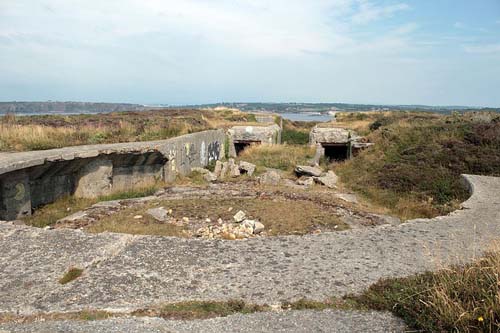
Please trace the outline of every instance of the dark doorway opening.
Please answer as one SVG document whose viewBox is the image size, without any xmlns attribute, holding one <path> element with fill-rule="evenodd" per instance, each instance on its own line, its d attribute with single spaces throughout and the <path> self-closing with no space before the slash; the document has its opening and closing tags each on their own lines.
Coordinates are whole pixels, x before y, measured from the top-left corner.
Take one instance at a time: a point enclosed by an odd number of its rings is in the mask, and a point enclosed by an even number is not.
<svg viewBox="0 0 500 333">
<path fill-rule="evenodd" d="M 260 142 L 258 141 L 234 141 L 234 145 L 236 153 L 237 157 L 238 156 L 247 148 L 252 145 L 256 144 L 260 144 Z"/>
<path fill-rule="evenodd" d="M 325 151 L 325 158 L 326 158 L 330 161 L 340 161 L 345 160 L 349 158 L 349 151 L 348 144 L 322 144 L 323 147 Z"/>
</svg>

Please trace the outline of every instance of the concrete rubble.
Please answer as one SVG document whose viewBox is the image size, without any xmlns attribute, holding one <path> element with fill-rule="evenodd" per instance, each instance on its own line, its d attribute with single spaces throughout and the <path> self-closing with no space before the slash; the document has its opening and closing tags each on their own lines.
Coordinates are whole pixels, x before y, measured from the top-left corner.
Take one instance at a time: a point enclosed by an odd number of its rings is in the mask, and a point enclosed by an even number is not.
<svg viewBox="0 0 500 333">
<path fill-rule="evenodd" d="M 244 174 L 251 176 L 253 175 L 256 168 L 254 164 L 248 162 L 240 161 L 238 165 L 234 159 L 231 158 L 226 161 L 222 162 L 217 160 L 213 172 L 206 169 L 198 170 L 204 175 L 204 179 L 209 182 L 214 182 L 218 180 L 223 180 L 228 177 L 232 178 L 236 178 Z"/>
<path fill-rule="evenodd" d="M 329 170 L 327 173 L 319 177 L 312 177 L 315 182 L 325 186 L 332 189 L 335 189 L 338 181 L 338 177 L 333 171 Z"/>
<path fill-rule="evenodd" d="M 268 170 L 259 177 L 259 182 L 264 185 L 271 185 L 275 186 L 279 185 L 281 178 L 281 176 L 279 172 L 275 170 Z"/>
<path fill-rule="evenodd" d="M 297 165 L 294 170 L 297 176 L 311 176 L 318 177 L 322 175 L 323 174 L 323 170 L 322 170 L 318 167 L 307 166 Z"/>
<path fill-rule="evenodd" d="M 255 171 L 256 167 L 254 164 L 248 162 L 242 161 L 240 161 L 239 166 L 240 172 L 249 175 L 247 176 L 252 176 Z"/>
<path fill-rule="evenodd" d="M 157 207 L 159 208 L 152 208 L 147 210 L 146 213 L 147 214 L 151 216 L 156 220 L 160 222 L 165 222 L 169 216 L 169 211 L 166 209 L 162 207 Z"/>
</svg>

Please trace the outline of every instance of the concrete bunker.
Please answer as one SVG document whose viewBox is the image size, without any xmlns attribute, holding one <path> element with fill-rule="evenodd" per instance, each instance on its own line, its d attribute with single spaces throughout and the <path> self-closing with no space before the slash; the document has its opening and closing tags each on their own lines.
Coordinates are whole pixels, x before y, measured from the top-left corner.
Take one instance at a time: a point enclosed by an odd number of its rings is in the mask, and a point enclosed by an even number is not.
<svg viewBox="0 0 500 333">
<path fill-rule="evenodd" d="M 92 198 L 118 191 L 123 191 L 152 184 L 160 180 L 171 181 L 179 174 L 188 174 L 193 167 L 201 167 L 221 158 L 225 137 L 224 132 L 220 130 L 195 133 L 163 141 L 123 143 L 117 144 L 69 147 L 42 151 L 12 153 L 0 158 L 0 220 L 12 220 L 29 215 L 37 208 L 67 195 L 85 198 Z"/>
<path fill-rule="evenodd" d="M 310 144 L 317 147 L 317 151 L 315 159 L 317 163 L 321 157 L 325 157 L 330 161 L 340 161 L 345 160 L 357 155 L 361 150 L 374 144 L 365 142 L 365 138 L 359 136 L 352 131 L 344 128 L 336 127 L 321 127 L 317 125 L 310 131 Z"/>
<path fill-rule="evenodd" d="M 253 145 L 257 145 L 262 143 L 260 141 L 242 140 L 235 140 L 237 141 L 233 141 L 235 150 L 236 156 L 239 156 L 241 152 L 242 152 L 247 148 Z"/>
<path fill-rule="evenodd" d="M 135 153 L 122 154 L 118 153 L 91 158 L 79 158 L 70 160 L 49 162 L 0 176 L 0 219 L 13 219 L 29 215 L 38 207 L 51 203 L 64 196 L 71 195 L 82 198 L 93 198 L 109 194 L 115 191 L 123 191 L 151 184 L 164 179 L 164 166 L 168 161 L 160 152 L 148 152 L 143 154 Z"/>
<path fill-rule="evenodd" d="M 281 127 L 275 124 L 267 126 L 234 126 L 228 130 L 228 135 L 230 143 L 229 150 L 229 154 L 231 157 L 235 157 L 239 155 L 247 148 L 253 145 L 264 144 L 281 144 Z"/>
<path fill-rule="evenodd" d="M 324 143 L 322 144 L 321 144 L 324 151 L 324 156 L 330 161 L 334 161 L 334 160 L 338 161 L 345 160 L 349 158 L 350 158 L 350 153 L 351 155 L 349 144 L 335 143 Z"/>
</svg>

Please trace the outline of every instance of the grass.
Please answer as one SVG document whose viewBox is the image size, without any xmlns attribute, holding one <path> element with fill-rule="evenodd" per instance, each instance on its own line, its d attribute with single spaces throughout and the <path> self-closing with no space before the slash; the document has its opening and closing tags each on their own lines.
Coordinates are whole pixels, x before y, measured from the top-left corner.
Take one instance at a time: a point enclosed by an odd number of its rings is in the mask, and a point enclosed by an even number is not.
<svg viewBox="0 0 500 333">
<path fill-rule="evenodd" d="M 23 219 L 26 224 L 37 227 L 43 227 L 53 225 L 59 220 L 71 214 L 85 209 L 98 202 L 143 197 L 148 196 L 153 194 L 165 184 L 159 182 L 148 186 L 147 186 L 127 191 L 119 191 L 112 194 L 91 199 L 79 198 L 67 195 L 59 199 L 52 203 L 43 206 L 36 209 L 34 213 L 30 216 L 28 216 Z"/>
<path fill-rule="evenodd" d="M 468 194 L 460 181 L 460 173 L 500 176 L 500 122 L 474 123 L 464 118 L 453 116 L 439 116 L 431 114 L 418 114 L 401 112 L 386 116 L 378 115 L 379 119 L 371 118 L 370 121 L 381 121 L 381 125 L 373 126 L 368 138 L 375 146 L 363 152 L 358 156 L 335 167 L 335 171 L 340 175 L 342 182 L 350 188 L 376 204 L 390 208 L 392 213 L 404 219 L 419 217 L 432 217 L 445 214 L 458 208 L 459 204 L 467 198 Z"/>
<path fill-rule="evenodd" d="M 190 301 L 172 304 L 166 304 L 158 307 L 136 311 L 131 315 L 140 316 L 147 316 L 160 317 L 165 319 L 186 320 L 203 319 L 228 316 L 237 313 L 247 314 L 257 312 L 265 311 L 269 310 L 269 307 L 265 305 L 251 305 L 239 300 L 232 300 L 225 302 L 201 301 Z"/>
<path fill-rule="evenodd" d="M 77 320 L 90 321 L 101 320 L 111 318 L 136 316 L 134 317 L 161 317 L 166 319 L 179 320 L 186 320 L 205 319 L 217 317 L 223 317 L 238 313 L 246 314 L 265 311 L 269 311 L 270 307 L 266 305 L 262 305 L 250 304 L 240 300 L 231 300 L 227 301 L 190 301 L 160 305 L 134 311 L 130 313 L 120 313 L 96 310 L 86 310 L 74 312 L 54 313 L 43 313 L 26 316 L 16 314 L 4 313 L 0 313 L 0 324 L 12 322 L 19 323 L 29 323 L 43 321 Z"/>
<path fill-rule="evenodd" d="M 145 213 L 145 206 L 140 207 L 134 207 L 123 210 L 110 216 L 105 216 L 95 223 L 86 228 L 87 231 L 93 233 L 109 232 L 124 233 L 138 235 L 154 235 L 180 237 L 186 237 L 185 228 L 186 227 L 174 225 L 169 223 L 159 223 L 152 217 L 146 214 Z M 140 219 L 133 218 L 139 215 L 143 217 Z"/>
<path fill-rule="evenodd" d="M 239 159 L 252 163 L 261 168 L 265 167 L 283 170 L 285 171 L 292 172 L 296 165 L 303 164 L 308 164 L 310 160 L 314 157 L 315 149 L 308 146 L 298 145 L 290 145 L 285 144 L 281 145 L 255 145 L 246 149 L 240 154 Z"/>
<path fill-rule="evenodd" d="M 283 118 L 283 126 L 281 138 L 282 138 L 282 143 L 293 145 L 305 145 L 309 143 L 309 133 L 313 126 L 317 124 L 316 122 L 309 122 L 291 121 Z"/>
<path fill-rule="evenodd" d="M 299 311 L 304 310 L 315 310 L 320 311 L 328 309 L 338 309 L 347 310 L 360 309 L 360 304 L 354 300 L 338 298 L 333 298 L 333 297 L 323 301 L 319 301 L 311 300 L 304 298 L 294 302 L 286 302 L 282 303 L 282 309 L 287 310 L 295 310 Z"/>
<path fill-rule="evenodd" d="M 166 185 L 162 182 L 156 182 L 156 183 L 146 186 L 139 187 L 135 189 L 133 189 L 126 191 L 120 191 L 107 195 L 98 197 L 96 201 L 104 201 L 121 200 L 125 199 L 145 197 L 153 195 L 157 191 Z"/>
<path fill-rule="evenodd" d="M 136 234 L 147 234 L 186 237 L 186 231 L 189 225 L 183 227 L 165 223 L 159 223 L 144 213 L 148 208 L 159 206 L 173 210 L 172 217 L 178 220 L 188 217 L 190 221 L 203 220 L 209 217 L 211 221 L 216 221 L 220 218 L 224 221 L 232 221 L 233 216 L 237 211 L 242 210 L 246 212 L 248 217 L 261 221 L 265 226 L 267 235 L 303 235 L 319 229 L 324 230 L 344 230 L 348 228 L 333 212 L 325 209 L 322 205 L 303 200 L 287 200 L 277 197 L 273 199 L 249 199 L 225 198 L 166 200 L 140 207 L 135 207 L 123 210 L 110 216 L 104 217 L 94 224 L 88 227 L 89 232 L 114 232 Z M 143 219 L 133 219 L 138 215 L 142 215 Z"/>
<path fill-rule="evenodd" d="M 83 269 L 82 269 L 74 267 L 72 268 L 71 268 L 59 279 L 59 283 L 64 285 L 65 284 L 69 283 L 74 280 L 81 276 L 83 273 Z"/>
<path fill-rule="evenodd" d="M 114 317 L 122 317 L 126 315 L 124 314 L 107 312 L 108 311 L 92 310 L 85 310 L 81 311 L 74 312 L 54 313 L 42 313 L 31 315 L 25 316 L 14 314 L 4 313 L 0 314 L 0 324 L 12 322 L 17 323 L 21 322 L 24 323 L 29 323 L 43 321 L 51 321 L 74 320 L 93 321 L 97 320 L 101 320 Z"/>
<path fill-rule="evenodd" d="M 500 252 L 496 251 L 488 253 L 482 258 L 468 265 L 450 267 L 433 273 L 429 272 L 410 277 L 383 280 L 370 287 L 365 293 L 359 296 L 351 296 L 349 299 L 366 308 L 382 311 L 390 311 L 404 319 L 407 324 L 416 329 L 428 332 L 500 332 Z"/>
<path fill-rule="evenodd" d="M 168 109 L 164 110 L 133 112 L 118 112 L 95 115 L 46 115 L 17 117 L 11 114 L 0 117 L 0 151 L 20 151 L 39 150 L 79 145 L 159 140 L 209 129 L 224 128 L 237 124 L 246 124 L 255 122 L 255 115 L 244 113 L 237 110 L 183 110 Z"/>
<path fill-rule="evenodd" d="M 41 228 L 55 224 L 58 220 L 88 207 L 97 202 L 97 199 L 84 199 L 71 196 L 66 196 L 57 200 L 53 203 L 48 204 L 35 210 L 34 214 L 26 217 L 22 220 L 28 225 Z"/>
</svg>

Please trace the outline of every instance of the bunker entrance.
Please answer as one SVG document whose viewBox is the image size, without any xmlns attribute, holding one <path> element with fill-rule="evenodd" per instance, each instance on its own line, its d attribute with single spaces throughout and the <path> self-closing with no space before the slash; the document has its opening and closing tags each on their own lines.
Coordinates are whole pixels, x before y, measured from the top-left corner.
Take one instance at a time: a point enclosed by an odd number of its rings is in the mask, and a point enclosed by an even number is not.
<svg viewBox="0 0 500 333">
<path fill-rule="evenodd" d="M 325 158 L 326 158 L 330 161 L 340 161 L 345 160 L 349 158 L 349 149 L 348 144 L 322 144 L 325 154 L 324 152 Z"/>
<path fill-rule="evenodd" d="M 236 154 L 238 156 L 247 148 L 251 146 L 251 145 L 260 144 L 260 142 L 258 141 L 245 141 L 242 140 L 238 141 L 234 141 L 234 145 Z"/>
</svg>

